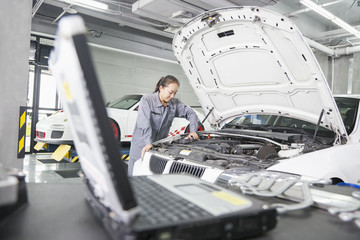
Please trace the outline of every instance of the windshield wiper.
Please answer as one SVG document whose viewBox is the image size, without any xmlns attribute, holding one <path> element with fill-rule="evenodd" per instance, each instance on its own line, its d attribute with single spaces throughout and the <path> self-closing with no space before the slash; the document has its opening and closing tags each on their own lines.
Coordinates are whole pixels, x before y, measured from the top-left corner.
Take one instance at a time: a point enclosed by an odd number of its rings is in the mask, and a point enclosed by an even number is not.
<svg viewBox="0 0 360 240">
<path fill-rule="evenodd" d="M 269 127 L 274 131 L 279 132 L 285 132 L 283 131 L 294 133 L 298 133 L 307 135 L 311 135 L 312 137 L 313 133 L 308 130 L 307 132 L 305 129 L 301 128 L 288 127 L 282 126 L 271 126 L 273 127 Z"/>
<path fill-rule="evenodd" d="M 236 123 L 229 123 L 225 124 L 223 128 L 232 128 L 230 127 L 240 128 L 240 125 Z"/>
<path fill-rule="evenodd" d="M 261 125 L 253 124 L 249 124 L 247 125 L 242 125 L 244 129 L 259 130 L 264 130 L 269 131 L 269 130 L 271 131 L 272 130 L 272 126 L 268 125 Z"/>
<path fill-rule="evenodd" d="M 225 125 L 224 128 L 235 127 L 237 129 L 241 129 L 258 130 L 264 130 L 268 131 L 272 129 L 270 125 L 266 125 L 250 124 L 239 124 L 233 123 L 229 123 Z"/>
</svg>

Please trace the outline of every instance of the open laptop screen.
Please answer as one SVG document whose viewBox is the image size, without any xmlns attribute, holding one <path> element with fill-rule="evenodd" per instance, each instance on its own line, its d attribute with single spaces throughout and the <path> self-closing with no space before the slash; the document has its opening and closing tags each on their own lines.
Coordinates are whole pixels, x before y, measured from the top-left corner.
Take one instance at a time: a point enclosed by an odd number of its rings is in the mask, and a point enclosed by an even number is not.
<svg viewBox="0 0 360 240">
<path fill-rule="evenodd" d="M 119 215 L 123 215 L 123 210 L 128 210 L 133 208 L 137 205 L 129 182 L 127 176 L 124 164 L 120 157 L 119 147 L 115 140 L 110 127 L 109 121 L 93 64 L 90 52 L 86 40 L 84 23 L 79 16 L 71 16 L 60 20 L 57 36 L 55 43 L 55 50 L 51 54 L 49 63 L 53 74 L 57 78 L 58 89 L 63 98 L 65 112 L 67 113 L 75 144 L 76 150 L 79 156 L 82 169 L 88 179 L 93 187 L 96 195 L 103 200 L 104 204 L 108 206 Z"/>
</svg>

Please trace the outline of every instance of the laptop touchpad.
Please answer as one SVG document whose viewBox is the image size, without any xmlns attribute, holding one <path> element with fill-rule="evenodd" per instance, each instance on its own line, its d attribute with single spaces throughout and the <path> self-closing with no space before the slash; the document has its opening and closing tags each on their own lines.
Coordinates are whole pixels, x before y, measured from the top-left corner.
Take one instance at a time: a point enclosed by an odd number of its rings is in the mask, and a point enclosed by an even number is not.
<svg viewBox="0 0 360 240">
<path fill-rule="evenodd" d="M 215 189 L 207 187 L 206 185 L 198 184 L 187 184 L 183 185 L 176 185 L 175 187 L 179 190 L 187 194 L 193 195 L 194 194 L 202 194 L 211 192 L 216 191 Z"/>
</svg>

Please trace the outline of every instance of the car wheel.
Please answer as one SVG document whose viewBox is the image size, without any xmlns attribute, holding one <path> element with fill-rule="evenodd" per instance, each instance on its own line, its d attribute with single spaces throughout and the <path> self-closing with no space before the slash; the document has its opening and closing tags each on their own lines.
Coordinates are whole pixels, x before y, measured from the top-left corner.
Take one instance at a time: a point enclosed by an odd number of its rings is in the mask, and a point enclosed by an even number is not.
<svg viewBox="0 0 360 240">
<path fill-rule="evenodd" d="M 110 124 L 111 128 L 113 131 L 115 140 L 118 142 L 120 142 L 120 129 L 117 123 L 112 119 L 110 119 Z"/>
<path fill-rule="evenodd" d="M 204 131 L 205 129 L 204 125 L 201 123 L 200 124 L 197 131 Z M 190 133 L 190 125 L 189 123 L 185 129 L 184 133 Z"/>
</svg>

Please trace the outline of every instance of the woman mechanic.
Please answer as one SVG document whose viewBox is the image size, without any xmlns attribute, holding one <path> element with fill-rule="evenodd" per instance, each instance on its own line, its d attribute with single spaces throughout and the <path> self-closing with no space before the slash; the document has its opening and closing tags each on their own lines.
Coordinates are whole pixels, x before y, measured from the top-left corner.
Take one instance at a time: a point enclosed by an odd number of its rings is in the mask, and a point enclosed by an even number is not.
<svg viewBox="0 0 360 240">
<path fill-rule="evenodd" d="M 159 80 L 153 93 L 147 94 L 142 97 L 140 101 L 138 114 L 134 131 L 131 143 L 130 154 L 128 169 L 128 175 L 132 176 L 134 163 L 141 158 L 142 159 L 145 153 L 152 148 L 152 143 L 156 141 L 167 137 L 173 120 L 176 117 L 186 118 L 190 123 L 190 133 L 186 138 L 194 139 L 198 139 L 197 130 L 200 122 L 195 112 L 178 99 L 174 98 L 179 87 L 179 82 L 174 76 L 168 75 Z"/>
</svg>

